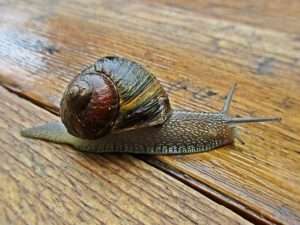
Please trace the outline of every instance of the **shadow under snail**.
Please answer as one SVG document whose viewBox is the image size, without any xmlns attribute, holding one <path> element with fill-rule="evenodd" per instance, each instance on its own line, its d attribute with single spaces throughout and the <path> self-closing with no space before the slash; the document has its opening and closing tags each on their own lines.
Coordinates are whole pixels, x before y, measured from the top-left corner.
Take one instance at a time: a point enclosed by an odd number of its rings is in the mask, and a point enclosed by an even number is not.
<svg viewBox="0 0 300 225">
<path fill-rule="evenodd" d="M 182 154 L 208 151 L 224 145 L 233 143 L 235 138 L 239 139 L 235 127 L 238 124 L 254 122 L 279 121 L 281 119 L 273 117 L 269 118 L 252 117 L 232 118 L 229 114 L 229 109 L 236 85 L 231 88 L 225 100 L 223 109 L 219 112 L 193 112 L 172 110 L 166 92 L 153 74 L 137 63 L 124 58 L 109 56 L 100 59 L 94 64 L 85 69 L 71 81 L 64 93 L 61 103 L 60 112 L 62 122 L 53 122 L 35 127 L 22 130 L 21 134 L 26 137 L 41 139 L 58 143 L 68 144 L 81 151 L 94 152 L 115 152 L 149 154 Z"/>
</svg>

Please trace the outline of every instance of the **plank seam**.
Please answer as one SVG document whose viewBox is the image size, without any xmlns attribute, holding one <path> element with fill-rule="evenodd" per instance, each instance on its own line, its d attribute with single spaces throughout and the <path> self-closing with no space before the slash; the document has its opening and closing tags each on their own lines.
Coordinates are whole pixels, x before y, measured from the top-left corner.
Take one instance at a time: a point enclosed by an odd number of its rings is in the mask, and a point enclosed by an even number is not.
<svg viewBox="0 0 300 225">
<path fill-rule="evenodd" d="M 229 209 L 242 217 L 247 220 L 255 224 L 262 225 L 268 224 L 285 225 L 279 221 L 273 219 L 267 215 L 258 212 L 250 208 L 246 205 L 226 195 L 214 188 L 200 181 L 195 179 L 189 175 L 182 172 L 174 167 L 159 160 L 160 159 L 145 157 L 147 156 L 136 156 L 139 158 L 150 165 L 151 165 L 175 178 L 183 183 L 199 192 L 215 202 Z"/>
</svg>

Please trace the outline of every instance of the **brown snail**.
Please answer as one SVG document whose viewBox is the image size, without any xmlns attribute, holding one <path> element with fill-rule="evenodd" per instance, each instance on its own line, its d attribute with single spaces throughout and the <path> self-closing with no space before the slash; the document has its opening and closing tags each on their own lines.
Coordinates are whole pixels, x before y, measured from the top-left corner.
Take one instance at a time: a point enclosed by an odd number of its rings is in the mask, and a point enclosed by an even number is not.
<svg viewBox="0 0 300 225">
<path fill-rule="evenodd" d="M 111 56 L 99 59 L 95 64 L 89 66 L 73 79 L 66 89 L 61 102 L 61 116 L 62 122 L 54 122 L 31 128 L 26 129 L 21 132 L 23 136 L 72 145 L 80 151 L 99 152 L 122 152 L 148 154 L 180 154 L 207 151 L 233 142 L 236 137 L 235 125 L 244 123 L 255 122 L 277 121 L 281 118 L 255 118 L 251 117 L 231 118 L 228 113 L 230 105 L 236 86 L 235 84 L 228 94 L 221 112 L 192 112 L 171 110 L 168 96 L 159 82 L 153 75 L 140 65 L 124 58 Z"/>
</svg>

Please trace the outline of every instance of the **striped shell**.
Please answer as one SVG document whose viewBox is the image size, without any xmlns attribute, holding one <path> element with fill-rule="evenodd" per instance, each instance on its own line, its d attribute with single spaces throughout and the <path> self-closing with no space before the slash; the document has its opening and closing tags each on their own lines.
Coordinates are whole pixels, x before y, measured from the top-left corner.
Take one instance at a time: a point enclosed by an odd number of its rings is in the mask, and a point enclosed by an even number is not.
<svg viewBox="0 0 300 225">
<path fill-rule="evenodd" d="M 163 88 L 155 76 L 140 65 L 134 62 L 123 58 L 111 56 L 99 59 L 95 64 L 91 65 L 85 69 L 71 81 L 65 92 L 61 102 L 61 115 L 62 121 L 71 135 L 87 139 L 95 139 L 105 135 L 111 132 L 117 132 L 162 124 L 168 119 L 171 114 L 171 109 L 168 97 Z"/>
</svg>

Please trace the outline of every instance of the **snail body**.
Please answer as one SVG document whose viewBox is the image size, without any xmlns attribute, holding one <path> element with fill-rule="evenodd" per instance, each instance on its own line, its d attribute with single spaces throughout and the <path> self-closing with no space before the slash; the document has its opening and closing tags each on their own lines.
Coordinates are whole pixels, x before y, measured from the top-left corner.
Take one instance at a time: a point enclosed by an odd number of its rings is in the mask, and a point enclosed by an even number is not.
<svg viewBox="0 0 300 225">
<path fill-rule="evenodd" d="M 104 57 L 85 69 L 71 81 L 64 94 L 61 103 L 61 116 L 62 122 L 54 122 L 23 130 L 22 135 L 26 137 L 41 139 L 59 143 L 64 143 L 74 146 L 76 150 L 91 152 L 122 152 L 146 154 L 179 154 L 208 151 L 227 144 L 233 143 L 234 139 L 238 138 L 235 128 L 236 124 L 255 122 L 278 121 L 280 118 L 255 118 L 251 117 L 231 118 L 228 113 L 230 105 L 236 86 L 232 87 L 225 101 L 222 111 L 218 112 L 193 112 L 172 110 L 166 93 L 155 76 L 140 65 L 132 61 L 118 57 Z"/>
</svg>

